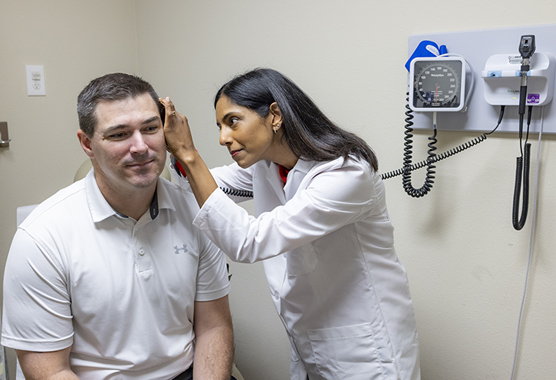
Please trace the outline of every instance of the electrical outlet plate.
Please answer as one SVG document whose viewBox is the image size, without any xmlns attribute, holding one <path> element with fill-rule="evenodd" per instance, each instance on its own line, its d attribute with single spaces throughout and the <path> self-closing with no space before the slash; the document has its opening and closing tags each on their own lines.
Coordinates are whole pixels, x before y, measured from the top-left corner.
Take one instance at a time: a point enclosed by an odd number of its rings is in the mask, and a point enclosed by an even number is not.
<svg viewBox="0 0 556 380">
<path fill-rule="evenodd" d="M 556 24 L 509 28 L 445 33 L 413 35 L 409 37 L 408 46 L 408 58 L 422 40 L 430 40 L 435 42 L 439 45 L 447 45 L 448 53 L 457 54 L 463 57 L 470 66 L 474 76 L 474 85 L 467 103 L 467 112 L 445 112 L 437 114 L 437 128 L 442 130 L 487 132 L 493 130 L 498 120 L 500 105 L 490 105 L 485 98 L 485 93 L 489 91 L 487 78 L 482 78 L 483 71 L 490 57 L 500 54 L 510 54 L 519 55 L 518 49 L 521 35 L 535 35 L 536 43 L 536 53 L 543 53 L 549 56 L 556 57 Z M 556 107 L 552 98 L 542 108 L 543 122 L 543 133 L 556 133 Z M 518 132 L 518 107 L 508 106 L 506 109 L 503 121 L 496 132 Z M 432 129 L 432 113 L 414 112 L 413 129 Z M 535 107 L 533 114 L 530 132 L 535 133 L 540 132 L 541 122 L 541 107 Z M 549 85 L 554 86 L 554 75 L 552 74 Z"/>
<path fill-rule="evenodd" d="M 26 65 L 26 69 L 27 85 L 28 96 L 46 96 L 45 88 L 44 71 L 44 66 L 40 65 Z"/>
</svg>

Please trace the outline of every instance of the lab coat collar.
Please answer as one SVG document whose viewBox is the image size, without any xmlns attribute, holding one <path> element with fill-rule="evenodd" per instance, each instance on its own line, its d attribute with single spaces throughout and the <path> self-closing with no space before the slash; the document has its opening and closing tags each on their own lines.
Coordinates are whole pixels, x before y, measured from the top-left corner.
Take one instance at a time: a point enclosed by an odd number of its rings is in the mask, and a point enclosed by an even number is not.
<svg viewBox="0 0 556 380">
<path fill-rule="evenodd" d="M 291 199 L 299 187 L 300 183 L 309 171 L 314 167 L 323 163 L 302 159 L 304 158 L 299 158 L 295 166 L 289 171 L 285 186 L 279 174 L 278 164 L 268 161 L 265 162 L 266 170 L 266 179 L 271 185 L 282 204 Z"/>
<path fill-rule="evenodd" d="M 284 183 L 280 177 L 278 169 L 278 165 L 267 160 L 264 164 L 266 171 L 266 180 L 270 183 L 276 194 L 280 202 L 283 204 L 285 203 L 285 198 L 283 188 Z"/>
<path fill-rule="evenodd" d="M 294 197 L 301 184 L 306 177 L 309 172 L 314 168 L 325 163 L 326 162 L 322 162 L 310 161 L 300 158 L 295 165 L 290 171 L 288 175 L 288 180 L 284 188 L 284 193 L 286 197 L 286 201 L 288 201 Z"/>
<path fill-rule="evenodd" d="M 295 165 L 288 174 L 288 179 L 283 189 L 285 195 L 286 201 L 292 199 L 300 185 L 303 179 L 311 169 L 317 163 L 313 161 L 307 161 L 300 158 Z"/>
<path fill-rule="evenodd" d="M 296 171 L 300 172 L 304 174 L 306 174 L 319 162 L 307 160 L 303 158 L 299 158 L 296 164 L 290 171 L 291 172 Z"/>
</svg>

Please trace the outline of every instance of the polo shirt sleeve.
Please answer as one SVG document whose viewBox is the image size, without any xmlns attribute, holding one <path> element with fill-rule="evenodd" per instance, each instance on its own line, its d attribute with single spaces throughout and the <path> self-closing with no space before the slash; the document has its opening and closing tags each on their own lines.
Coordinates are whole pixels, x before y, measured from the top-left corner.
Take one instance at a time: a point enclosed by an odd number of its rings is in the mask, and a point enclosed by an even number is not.
<svg viewBox="0 0 556 380">
<path fill-rule="evenodd" d="M 199 259 L 199 264 L 197 278 L 197 289 L 195 301 L 209 301 L 221 298 L 225 296 L 229 293 L 230 287 L 225 256 L 219 248 L 201 233 L 201 238 L 203 243 Z"/>
<path fill-rule="evenodd" d="M 36 242 L 25 230 L 18 229 L 12 242 L 5 269 L 4 282 L 4 299 L 2 321 L 2 344 L 15 349 L 33 351 L 43 351 L 47 352 L 63 349 L 73 345 L 73 330 L 70 297 L 66 285 L 67 281 L 65 273 L 59 260 Z"/>
</svg>

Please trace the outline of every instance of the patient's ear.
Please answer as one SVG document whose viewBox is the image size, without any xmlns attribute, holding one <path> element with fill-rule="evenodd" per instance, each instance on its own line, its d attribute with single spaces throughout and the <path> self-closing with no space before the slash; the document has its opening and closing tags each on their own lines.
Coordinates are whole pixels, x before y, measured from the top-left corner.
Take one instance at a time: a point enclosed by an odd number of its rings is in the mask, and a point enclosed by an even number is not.
<svg viewBox="0 0 556 380">
<path fill-rule="evenodd" d="M 83 150 L 90 158 L 94 158 L 94 154 L 91 148 L 91 139 L 86 135 L 87 134 L 80 129 L 77 132 L 77 136 L 81 146 Z"/>
</svg>

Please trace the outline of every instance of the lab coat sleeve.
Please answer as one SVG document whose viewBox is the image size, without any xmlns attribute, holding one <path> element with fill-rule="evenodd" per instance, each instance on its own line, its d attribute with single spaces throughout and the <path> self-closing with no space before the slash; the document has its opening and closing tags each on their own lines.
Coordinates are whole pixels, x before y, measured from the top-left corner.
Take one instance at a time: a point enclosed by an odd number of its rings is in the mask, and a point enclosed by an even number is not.
<svg viewBox="0 0 556 380">
<path fill-rule="evenodd" d="M 373 214 L 385 212 L 385 210 L 374 210 L 376 197 L 384 197 L 382 183 L 378 176 L 365 165 L 360 164 L 340 167 L 318 173 L 312 177 L 304 188 L 299 190 L 293 198 L 284 205 L 262 214 L 256 218 L 250 215 L 243 209 L 232 202 L 219 190 L 215 191 L 204 204 L 194 222 L 202 231 L 234 261 L 251 263 L 273 257 L 311 242 L 346 225 Z"/>
<path fill-rule="evenodd" d="M 252 191 L 252 168 L 244 169 L 240 168 L 236 163 L 229 165 L 210 169 L 212 175 L 220 188 L 244 191 Z M 178 175 L 171 163 L 170 166 L 170 170 L 172 182 L 179 184 L 179 186 L 188 191 L 192 191 L 188 179 L 180 174 Z M 252 199 L 251 197 L 228 195 L 228 197 L 237 203 L 243 202 Z"/>
<path fill-rule="evenodd" d="M 238 166 L 237 163 L 211 169 L 211 173 L 220 187 L 238 190 L 253 191 L 253 173 L 254 167 L 243 169 Z"/>
</svg>

